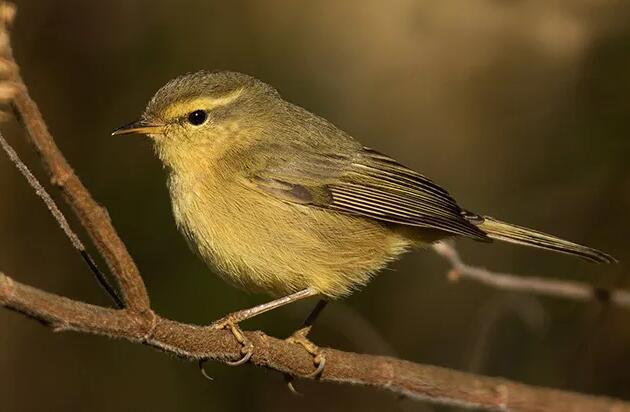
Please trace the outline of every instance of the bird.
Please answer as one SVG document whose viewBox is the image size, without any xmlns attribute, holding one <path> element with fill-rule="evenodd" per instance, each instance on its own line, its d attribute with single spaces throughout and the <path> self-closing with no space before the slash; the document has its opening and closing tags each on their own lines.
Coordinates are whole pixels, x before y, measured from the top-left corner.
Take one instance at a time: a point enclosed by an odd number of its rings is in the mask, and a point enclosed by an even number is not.
<svg viewBox="0 0 630 412">
<path fill-rule="evenodd" d="M 312 355 L 315 369 L 309 376 L 318 376 L 326 365 L 323 353 L 307 336 L 315 319 L 327 302 L 347 296 L 368 283 L 373 276 L 404 253 L 442 240 L 460 237 L 488 243 L 499 240 L 577 256 L 593 262 L 612 263 L 616 260 L 606 253 L 534 230 L 463 209 L 446 190 L 428 178 L 385 154 L 365 146 L 329 121 L 285 100 L 275 88 L 251 76 L 237 72 L 205 70 L 180 76 L 163 85 L 150 100 L 140 119 L 114 130 L 113 135 L 143 134 L 149 137 L 159 158 L 167 171 L 167 183 L 176 224 L 194 252 L 227 282 L 246 291 L 265 293 L 273 297 L 272 301 L 232 313 L 211 324 L 214 328 L 229 329 L 241 346 L 242 357 L 230 363 L 237 365 L 248 362 L 254 347 L 240 329 L 239 322 L 292 302 L 315 296 L 320 298 L 313 312 L 288 341 L 302 346 Z"/>
</svg>

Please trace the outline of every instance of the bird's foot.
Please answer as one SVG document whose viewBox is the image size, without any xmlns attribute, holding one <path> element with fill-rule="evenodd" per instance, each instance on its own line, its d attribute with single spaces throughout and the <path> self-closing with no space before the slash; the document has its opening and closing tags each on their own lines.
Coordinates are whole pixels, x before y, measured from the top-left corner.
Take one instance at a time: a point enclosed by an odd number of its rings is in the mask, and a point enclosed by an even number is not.
<svg viewBox="0 0 630 412">
<path fill-rule="evenodd" d="M 326 358 L 321 349 L 307 338 L 309 332 L 311 327 L 307 326 L 294 332 L 291 336 L 287 338 L 287 342 L 300 345 L 313 356 L 313 362 L 316 370 L 301 376 L 305 378 L 316 378 L 323 372 L 326 362 Z"/>
<path fill-rule="evenodd" d="M 210 327 L 218 330 L 229 329 L 237 341 L 241 346 L 241 351 L 242 357 L 235 361 L 226 361 L 227 364 L 231 366 L 239 366 L 244 364 L 249 361 L 253 353 L 253 349 L 254 347 L 252 343 L 244 334 L 238 325 L 238 321 L 235 320 L 229 315 L 212 323 Z"/>
</svg>

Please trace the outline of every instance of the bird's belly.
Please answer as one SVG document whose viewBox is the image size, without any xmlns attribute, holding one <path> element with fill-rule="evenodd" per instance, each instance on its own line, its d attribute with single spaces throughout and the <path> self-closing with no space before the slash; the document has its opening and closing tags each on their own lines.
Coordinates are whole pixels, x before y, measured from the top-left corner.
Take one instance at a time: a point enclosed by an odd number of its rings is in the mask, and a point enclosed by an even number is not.
<svg viewBox="0 0 630 412">
<path fill-rule="evenodd" d="M 372 275 L 409 246 L 409 240 L 377 222 L 301 205 L 290 204 L 244 188 L 248 193 L 233 193 L 207 198 L 198 196 L 196 190 L 173 198 L 173 210 L 178 225 L 189 241 L 191 247 L 227 281 L 247 291 L 264 292 L 275 296 L 284 295 L 310 287 L 331 298 L 347 295 L 355 288 L 368 282 Z"/>
</svg>

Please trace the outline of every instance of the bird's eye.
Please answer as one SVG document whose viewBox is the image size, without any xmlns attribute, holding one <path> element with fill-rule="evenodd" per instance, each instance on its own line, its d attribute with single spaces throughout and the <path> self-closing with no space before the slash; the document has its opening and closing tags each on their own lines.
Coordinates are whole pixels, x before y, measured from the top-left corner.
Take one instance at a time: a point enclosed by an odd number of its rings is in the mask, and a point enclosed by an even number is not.
<svg viewBox="0 0 630 412">
<path fill-rule="evenodd" d="M 207 112 L 203 110 L 196 110 L 190 113 L 189 113 L 187 118 L 189 123 L 193 125 L 198 126 L 202 124 L 206 121 L 207 117 Z"/>
</svg>

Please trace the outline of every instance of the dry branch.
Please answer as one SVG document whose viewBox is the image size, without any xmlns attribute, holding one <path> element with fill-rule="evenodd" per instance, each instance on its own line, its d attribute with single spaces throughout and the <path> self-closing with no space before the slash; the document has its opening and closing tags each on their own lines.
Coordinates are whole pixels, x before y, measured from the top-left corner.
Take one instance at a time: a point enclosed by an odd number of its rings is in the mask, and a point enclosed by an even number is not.
<svg viewBox="0 0 630 412">
<path fill-rule="evenodd" d="M 388 357 L 365 355 L 323 348 L 328 363 L 319 379 L 323 381 L 361 385 L 392 391 L 415 399 L 499 411 L 550 411 L 619 412 L 630 411 L 630 404 L 608 398 L 596 397 L 520 384 L 497 378 L 484 377 L 433 366 L 421 365 Z M 152 346 L 190 360 L 209 359 L 225 361 L 241 358 L 240 347 L 230 332 L 180 323 L 156 316 L 149 317 L 127 310 L 114 310 L 71 300 L 24 285 L 0 274 L 0 304 L 39 320 L 59 331 L 68 330 L 109 336 Z M 258 332 L 245 332 L 254 345 L 251 363 L 297 377 L 313 370 L 312 357 L 300 347 Z"/>
<path fill-rule="evenodd" d="M 448 276 L 451 280 L 469 279 L 494 288 L 513 291 L 526 292 L 546 296 L 582 301 L 592 301 L 597 300 L 624 308 L 630 308 L 630 292 L 625 290 L 611 290 L 595 287 L 584 282 L 570 281 L 495 272 L 482 268 L 469 265 L 464 263 L 456 249 L 449 242 L 441 242 L 434 245 L 433 249 L 440 255 L 450 262 L 452 268 Z"/>
<path fill-rule="evenodd" d="M 73 246 L 80 254 L 93 272 L 98 282 L 113 300 L 118 308 L 123 308 L 124 304 L 119 297 L 117 292 L 104 275 L 100 271 L 94 261 L 85 248 L 78 236 L 73 230 L 65 217 L 55 202 L 45 189 L 29 169 L 21 160 L 15 151 L 9 144 L 0 132 L 0 145 L 10 160 L 17 168 L 37 195 L 41 198 L 51 214 Z"/>
<path fill-rule="evenodd" d="M 212 359 L 221 361 L 234 360 L 241 357 L 241 348 L 230 332 L 181 323 L 160 317 L 151 310 L 146 288 L 137 268 L 111 223 L 106 210 L 96 203 L 58 149 L 24 83 L 19 75 L 10 49 L 8 32 L 0 27 L 0 49 L 4 48 L 4 60 L 0 61 L 0 72 L 6 67 L 10 67 L 7 78 L 17 89 L 12 104 L 50 176 L 52 183 L 58 187 L 101 253 L 118 283 L 126 305 L 125 309 L 110 309 L 73 300 L 46 292 L 20 283 L 0 273 L 0 305 L 43 322 L 58 331 L 69 330 L 113 337 L 158 348 L 188 360 Z M 388 357 L 365 355 L 323 348 L 327 360 L 326 367 L 318 380 L 368 386 L 407 396 L 411 398 L 497 411 L 538 411 L 630 412 L 630 404 L 623 401 L 519 384 L 502 379 L 479 376 L 432 366 L 421 365 Z M 312 357 L 302 347 L 268 336 L 261 332 L 245 332 L 255 347 L 250 363 L 298 377 L 313 370 Z M 0 3 L 0 23 L 9 21 L 14 9 L 4 3 Z"/>
<path fill-rule="evenodd" d="M 51 182 L 61 190 L 64 200 L 68 203 L 91 238 L 119 285 L 124 302 L 131 310 L 146 311 L 150 308 L 149 297 L 136 265 L 112 224 L 106 209 L 97 203 L 75 173 L 57 146 L 35 102 L 31 99 L 27 87 L 20 76 L 18 66 L 14 59 L 7 28 L 13 17 L 15 8 L 9 3 L 1 2 L 0 18 L 5 18 L 0 24 L 0 56 L 3 60 L 2 64 L 5 68 L 5 83 L 10 83 L 16 92 L 12 100 L 14 110 L 25 129 L 42 162 L 50 177 Z"/>
</svg>

